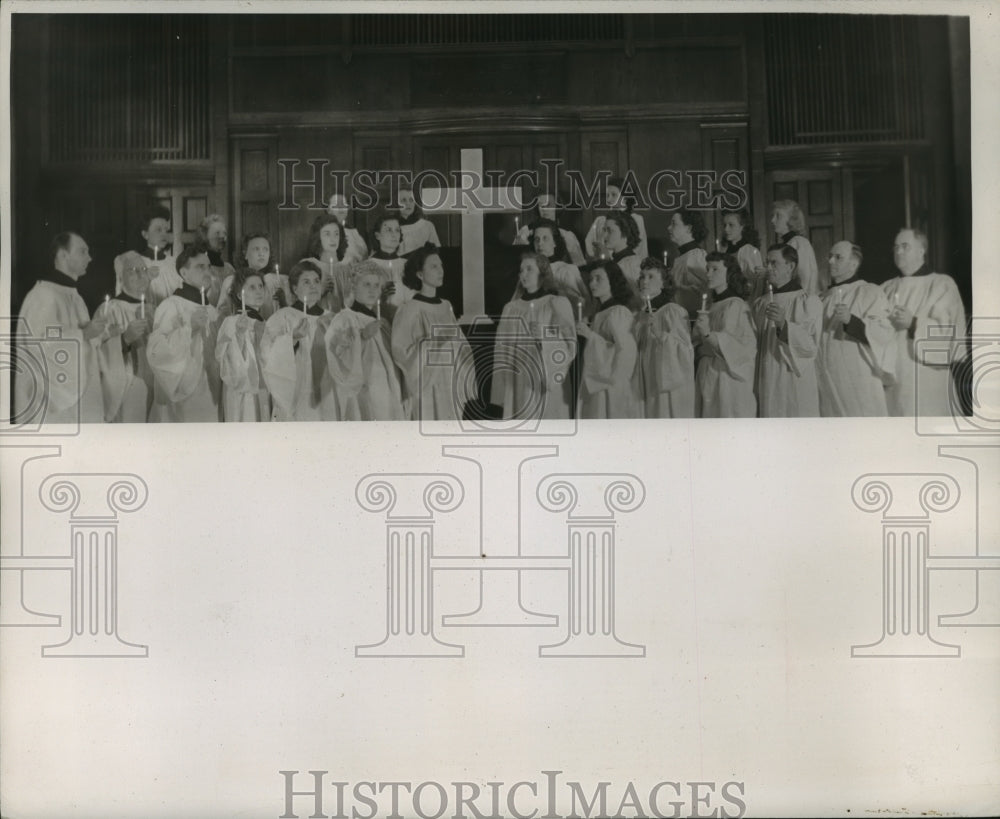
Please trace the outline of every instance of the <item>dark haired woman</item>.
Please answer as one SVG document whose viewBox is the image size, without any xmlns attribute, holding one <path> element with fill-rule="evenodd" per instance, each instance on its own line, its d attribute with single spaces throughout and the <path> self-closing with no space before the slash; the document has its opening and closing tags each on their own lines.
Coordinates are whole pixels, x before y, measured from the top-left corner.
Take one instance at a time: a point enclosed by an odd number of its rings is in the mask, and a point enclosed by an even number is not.
<svg viewBox="0 0 1000 819">
<path fill-rule="evenodd" d="M 637 357 L 637 345 L 632 331 L 634 319 L 629 303 L 635 294 L 618 265 L 610 261 L 594 263 L 590 273 L 591 291 L 599 306 L 591 327 L 582 319 L 577 322 L 577 332 L 587 340 L 583 353 L 582 383 L 580 388 L 578 417 L 582 419 L 641 418 L 642 410 L 634 391 L 632 379 Z"/>
<path fill-rule="evenodd" d="M 542 220 L 533 224 L 532 239 L 535 253 L 545 257 L 550 266 L 555 289 L 570 300 L 575 305 L 583 302 L 585 314 L 590 315 L 589 306 L 591 302 L 591 296 L 578 267 L 573 263 L 565 261 L 567 250 L 564 240 L 563 232 L 554 221 Z"/>
<path fill-rule="evenodd" d="M 421 210 L 417 204 L 413 189 L 403 185 L 399 190 L 398 212 L 400 225 L 402 230 L 402 239 L 399 251 L 400 255 L 407 255 L 417 249 L 429 244 L 439 247 L 440 243 L 434 224 L 424 217 Z"/>
<path fill-rule="evenodd" d="M 323 271 L 322 288 L 322 306 L 334 314 L 348 305 L 352 299 L 349 266 L 345 258 L 347 247 L 346 233 L 337 217 L 324 212 L 316 218 L 311 226 L 305 259 L 314 263 Z"/>
<path fill-rule="evenodd" d="M 611 213 L 604 220 L 604 245 L 610 255 L 610 260 L 618 265 L 631 287 L 635 297 L 631 305 L 634 310 L 638 303 L 639 281 L 641 258 L 636 252 L 639 241 L 639 236 L 633 220 L 621 213 Z"/>
<path fill-rule="evenodd" d="M 662 262 L 658 259 L 648 258 L 643 261 L 640 276 L 640 294 L 643 304 L 637 314 L 634 329 L 638 350 L 634 381 L 637 394 L 643 403 L 645 418 L 694 418 L 695 408 L 694 352 L 691 339 L 687 312 L 679 305 L 672 302 L 674 286 Z"/>
<path fill-rule="evenodd" d="M 699 417 L 753 418 L 758 414 L 754 389 L 755 363 L 757 348 L 749 307 L 746 301 L 747 283 L 736 256 L 713 252 L 707 256 L 708 284 L 713 294 L 711 309 L 699 313 L 694 329 L 695 342 L 698 346 L 697 395 Z"/>
<path fill-rule="evenodd" d="M 444 270 L 438 250 L 430 245 L 412 252 L 406 262 L 403 283 L 416 293 L 399 308 L 393 320 L 391 340 L 392 356 L 403 375 L 407 394 L 411 401 L 413 417 L 423 420 L 453 420 L 461 418 L 466 403 L 475 397 L 475 371 L 471 349 L 455 317 L 451 304 L 437 296 L 437 291 L 444 283 Z"/>
<path fill-rule="evenodd" d="M 751 302 L 763 293 L 766 286 L 764 263 L 759 249 L 760 245 L 759 235 L 753 226 L 753 221 L 747 209 L 736 211 L 723 211 L 723 233 L 725 240 L 720 250 L 729 255 L 735 255 L 744 276 L 750 285 L 747 300 Z"/>
<path fill-rule="evenodd" d="M 633 212 L 631 203 L 622 197 L 624 179 L 617 177 L 609 180 L 605 188 L 606 206 L 610 212 L 620 212 L 631 218 L 635 224 L 638 238 L 634 249 L 639 258 L 644 258 L 648 255 L 647 238 L 643 217 Z M 595 259 L 608 250 L 603 244 L 605 215 L 599 215 L 594 221 L 585 238 L 585 249 L 589 258 Z"/>
<path fill-rule="evenodd" d="M 538 224 L 548 222 L 555 224 L 562 239 L 563 250 L 557 258 L 569 262 L 578 267 L 586 262 L 578 237 L 572 231 L 561 227 L 558 222 L 558 206 L 556 197 L 550 194 L 540 194 L 537 199 L 537 218 L 528 219 L 525 224 L 520 227 L 515 239 L 515 244 L 532 245 L 534 232 Z"/>
<path fill-rule="evenodd" d="M 688 311 L 689 316 L 695 317 L 702 304 L 702 297 L 707 290 L 706 254 L 702 244 L 708 233 L 702 214 L 697 211 L 682 209 L 673 213 L 668 229 L 669 237 L 678 247 L 679 253 L 671 269 L 671 274 L 676 290 L 675 300 Z"/>
</svg>

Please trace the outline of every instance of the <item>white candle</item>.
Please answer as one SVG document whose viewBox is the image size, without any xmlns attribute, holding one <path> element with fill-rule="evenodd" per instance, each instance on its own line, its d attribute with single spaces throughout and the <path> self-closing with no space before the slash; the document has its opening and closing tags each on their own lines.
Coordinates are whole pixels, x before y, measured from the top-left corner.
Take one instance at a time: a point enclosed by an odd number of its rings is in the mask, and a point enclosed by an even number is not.
<svg viewBox="0 0 1000 819">
<path fill-rule="evenodd" d="M 519 232 L 520 227 L 519 218 L 516 214 L 515 217 L 515 228 L 516 232 Z"/>
<path fill-rule="evenodd" d="M 898 307 L 899 303 L 899 298 L 898 291 L 894 292 L 893 301 L 894 299 L 894 304 L 897 308 Z"/>
<path fill-rule="evenodd" d="M 206 306 L 206 296 L 205 287 L 201 287 L 200 290 L 201 302 L 201 306 Z"/>
<path fill-rule="evenodd" d="M 241 311 L 246 315 L 245 298 L 245 288 L 241 292 Z"/>
<path fill-rule="evenodd" d="M 768 285 L 768 289 L 769 303 L 773 303 L 773 284 L 769 282 Z"/>
<path fill-rule="evenodd" d="M 663 251 L 662 255 L 663 259 L 663 263 L 665 267 L 667 266 L 669 257 L 667 251 Z"/>
<path fill-rule="evenodd" d="M 110 317 L 109 309 L 110 311 L 110 296 L 106 294 L 104 302 L 105 310 L 105 320 L 108 320 Z"/>
<path fill-rule="evenodd" d="M 703 293 L 701 299 L 701 312 L 705 312 L 707 308 L 707 301 L 708 297 L 707 293 Z"/>
<path fill-rule="evenodd" d="M 843 303 L 843 291 L 841 287 L 836 288 L 837 298 L 836 300 L 838 304 Z"/>
<path fill-rule="evenodd" d="M 721 244 L 720 240 L 716 237 L 715 243 L 717 252 L 721 252 Z"/>
<path fill-rule="evenodd" d="M 583 304 L 582 300 L 578 300 L 576 304 L 577 308 L 577 316 L 578 322 L 582 321 L 582 310 Z"/>
<path fill-rule="evenodd" d="M 652 314 L 651 300 L 647 295 L 645 298 L 646 305 L 646 309 L 648 313 Z"/>
<path fill-rule="evenodd" d="M 145 318 L 145 294 L 140 294 L 140 318 L 143 319 Z"/>
<path fill-rule="evenodd" d="M 303 310 L 303 314 L 307 316 L 307 303 L 305 295 L 304 294 L 302 298 Z"/>
<path fill-rule="evenodd" d="M 159 248 L 157 244 L 155 247 L 154 245 L 154 261 L 158 261 L 158 256 Z"/>
<path fill-rule="evenodd" d="M 376 300 L 376 316 L 377 320 L 381 320 L 381 311 L 380 300 Z"/>
</svg>

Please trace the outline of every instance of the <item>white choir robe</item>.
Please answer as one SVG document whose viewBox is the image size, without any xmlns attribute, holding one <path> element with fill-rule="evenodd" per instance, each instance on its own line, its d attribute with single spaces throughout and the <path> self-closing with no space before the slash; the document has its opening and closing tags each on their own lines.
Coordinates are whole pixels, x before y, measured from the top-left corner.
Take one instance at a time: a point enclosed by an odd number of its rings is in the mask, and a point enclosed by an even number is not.
<svg viewBox="0 0 1000 819">
<path fill-rule="evenodd" d="M 593 297 L 579 269 L 575 264 L 559 261 L 550 261 L 550 267 L 559 293 L 570 300 L 575 312 L 579 303 L 583 301 L 582 312 L 584 316 L 592 316 L 596 307 Z"/>
<path fill-rule="evenodd" d="M 275 297 L 276 293 L 280 291 L 284 294 L 286 306 L 294 301 L 288 283 L 287 275 L 269 272 L 262 275 L 268 298 L 266 299 L 259 312 L 265 320 L 270 317 L 277 308 Z M 234 305 L 230 298 L 235 275 L 228 275 L 223 283 L 217 306 L 221 314 L 226 316 L 234 314 Z"/>
<path fill-rule="evenodd" d="M 327 327 L 324 340 L 330 374 L 335 384 L 335 394 L 340 406 L 339 414 L 342 421 L 377 421 L 406 420 L 409 416 L 408 407 L 404 408 L 401 385 L 398 372 L 389 351 L 391 340 L 384 328 L 368 340 L 362 338 L 361 331 L 377 318 L 351 309 L 345 309 L 334 316 Z"/>
<path fill-rule="evenodd" d="M 642 258 L 633 251 L 627 253 L 615 259 L 616 253 L 612 258 L 619 266 L 632 288 L 634 293 L 638 296 L 639 290 L 639 280 L 641 272 L 641 264 Z"/>
<path fill-rule="evenodd" d="M 632 382 L 637 359 L 637 346 L 632 330 L 634 319 L 632 312 L 622 304 L 614 304 L 596 313 L 592 327 L 597 336 L 588 336 L 583 353 L 582 382 L 580 388 L 578 417 L 582 419 L 636 418 L 642 417 L 642 407 Z"/>
<path fill-rule="evenodd" d="M 675 301 L 687 310 L 688 314 L 693 317 L 701 307 L 703 294 L 708 291 L 706 251 L 700 247 L 695 247 L 680 254 L 674 262 L 670 271 L 670 275 L 676 287 Z"/>
<path fill-rule="evenodd" d="M 749 285 L 747 299 L 751 303 L 758 297 L 763 294 L 766 288 L 766 275 L 757 275 L 756 271 L 764 268 L 764 263 L 759 249 L 749 244 L 743 244 L 736 253 L 737 261 L 743 274 Z"/>
<path fill-rule="evenodd" d="M 439 247 L 440 243 L 434 224 L 422 216 L 411 224 L 401 223 L 402 238 L 398 253 L 403 256 L 429 243 Z"/>
<path fill-rule="evenodd" d="M 576 330 L 573 307 L 565 295 L 549 294 L 529 300 L 518 298 L 505 305 L 498 327 L 494 356 L 491 403 L 503 407 L 503 419 L 569 419 L 571 415 L 572 387 L 569 370 L 576 353 Z M 537 335 L 532 335 L 532 323 L 538 324 Z"/>
<path fill-rule="evenodd" d="M 220 305 L 223 292 L 223 282 L 234 277 L 235 273 L 235 268 L 230 262 L 223 261 L 222 267 L 218 266 L 210 265 L 211 283 L 206 292 L 207 303 L 211 304 Z"/>
<path fill-rule="evenodd" d="M 146 423 L 153 399 L 154 377 L 147 358 L 146 339 L 140 340 L 126 351 L 121 332 L 111 337 L 104 336 L 97 350 L 104 407 L 104 417 L 107 422 L 126 423 Z M 152 326 L 153 312 L 148 302 L 144 304 L 127 302 L 116 298 L 100 306 L 95 313 L 95 318 L 107 318 L 123 332 L 131 321 L 140 318 L 140 307 Z"/>
<path fill-rule="evenodd" d="M 392 325 L 391 348 L 393 359 L 403 375 L 406 398 L 410 398 L 413 417 L 425 420 L 460 420 L 465 403 L 475 397 L 476 378 L 471 348 L 455 317 L 450 303 L 444 299 L 434 305 L 418 299 L 411 299 L 402 305 L 396 313 Z M 435 330 L 454 328 L 454 335 L 434 338 Z"/>
<path fill-rule="evenodd" d="M 786 242 L 797 251 L 798 261 L 795 272 L 803 289 L 808 295 L 817 296 L 820 291 L 819 270 L 814 250 L 809 240 L 802 236 L 797 234 Z"/>
<path fill-rule="evenodd" d="M 347 246 L 344 257 L 344 262 L 348 263 L 367 259 L 369 252 L 365 241 L 358 230 L 352 227 L 344 227 L 347 242 Z"/>
<path fill-rule="evenodd" d="M 582 250 L 579 240 L 573 232 L 564 228 L 560 228 L 560 233 L 565 243 L 569 260 L 572 265 L 579 266 L 586 263 L 586 258 Z M 513 244 L 524 245 L 532 245 L 531 236 L 530 225 L 526 224 L 520 227 Z"/>
<path fill-rule="evenodd" d="M 206 307 L 179 296 L 171 296 L 157 307 L 147 346 L 147 357 L 154 376 L 154 396 L 149 418 L 149 422 L 216 422 L 220 421 L 218 369 L 214 349 L 219 316 L 215 307 L 210 304 Z M 204 331 L 195 332 L 192 327 L 192 318 L 195 312 L 206 309 L 209 323 Z"/>
<path fill-rule="evenodd" d="M 45 362 L 30 366 L 23 362 L 24 375 L 14 376 L 15 420 L 25 412 L 24 423 L 37 421 L 47 424 L 87 422 L 99 423 L 104 420 L 103 405 L 97 353 L 102 338 L 84 340 L 83 329 L 91 320 L 85 304 L 75 287 L 39 280 L 26 295 L 19 316 L 26 324 L 32 339 L 23 351 L 24 356 L 39 357 Z M 59 327 L 61 338 L 47 338 L 47 329 Z M 36 376 L 44 377 L 44 382 L 40 384 L 33 382 Z M 62 361 L 65 352 L 70 352 L 69 362 Z"/>
<path fill-rule="evenodd" d="M 389 259 L 383 259 L 372 256 L 370 260 L 378 265 L 385 272 L 386 282 L 391 282 L 395 285 L 394 294 L 387 299 L 387 304 L 391 307 L 393 312 L 412 298 L 415 291 L 403 284 L 403 274 L 406 260 L 400 257 Z M 391 319 L 393 316 L 385 316 Z"/>
<path fill-rule="evenodd" d="M 754 382 L 757 344 L 749 307 L 741 297 L 729 296 L 713 303 L 708 312 L 710 333 L 701 340 L 698 348 L 697 381 L 698 416 L 705 418 L 752 418 L 757 416 L 757 403 L 754 391 Z"/>
<path fill-rule="evenodd" d="M 321 304 L 324 309 L 332 313 L 336 313 L 354 303 L 354 298 L 350 264 L 344 255 L 346 260 L 338 261 L 331 257 L 323 260 L 313 257 L 306 260 L 317 265 L 322 272 L 321 285 L 324 295 L 321 300 Z M 294 296 L 287 301 L 285 305 L 291 305 L 295 300 Z"/>
<path fill-rule="evenodd" d="M 147 308 L 152 311 L 150 317 L 155 313 L 156 307 L 183 285 L 183 281 L 176 269 L 176 261 L 174 256 L 168 256 L 161 250 L 158 254 L 158 260 L 144 259 L 150 274 L 150 282 L 147 294 Z M 116 289 L 116 295 L 120 290 L 120 283 Z"/>
<path fill-rule="evenodd" d="M 931 273 L 925 275 L 899 276 L 882 284 L 891 312 L 896 303 L 912 312 L 916 319 L 915 333 L 911 339 L 907 329 L 894 330 L 896 352 L 894 382 L 887 387 L 886 394 L 889 415 L 896 416 L 950 416 L 954 412 L 949 397 L 951 386 L 950 367 L 925 364 L 917 361 L 915 344 L 918 340 L 933 338 L 933 342 L 924 341 L 920 347 L 940 361 L 951 361 L 953 341 L 964 337 L 966 330 L 965 310 L 957 286 L 951 277 L 943 274 Z M 920 371 L 919 391 L 916 382 L 917 367 Z"/>
<path fill-rule="evenodd" d="M 677 303 L 667 303 L 654 310 L 652 314 L 643 309 L 637 313 L 633 331 L 637 341 L 637 360 L 633 379 L 637 395 L 642 402 L 645 418 L 695 418 L 695 389 L 694 350 L 691 339 L 687 312 Z"/>
<path fill-rule="evenodd" d="M 819 402 L 816 360 L 822 324 L 823 307 L 818 297 L 808 295 L 801 289 L 788 292 L 774 292 L 774 302 L 784 307 L 787 323 L 780 337 L 773 322 L 764 319 L 769 296 L 762 296 L 754 303 L 753 317 L 758 339 L 758 361 L 756 383 L 760 417 L 819 417 Z"/>
<path fill-rule="evenodd" d="M 277 310 L 266 322 L 260 345 L 261 370 L 272 399 L 273 421 L 307 421 L 340 420 L 339 407 L 332 379 L 328 371 L 324 346 L 326 323 L 330 316 L 306 315 L 300 308 L 287 307 Z M 306 332 L 303 337 L 296 340 L 292 335 L 304 320 Z"/>
<path fill-rule="evenodd" d="M 606 218 L 603 214 L 595 218 L 585 238 L 584 245 L 588 258 L 595 259 L 599 257 L 602 252 L 607 252 L 607 248 L 604 246 L 603 233 Z M 648 257 L 648 248 L 647 235 L 643 217 L 633 211 L 632 216 L 638 231 L 639 241 L 634 250 L 640 260 Z"/>
<path fill-rule="evenodd" d="M 888 415 L 885 393 L 885 382 L 893 377 L 895 366 L 895 332 L 888 320 L 888 304 L 880 287 L 862 279 L 830 288 L 823 296 L 823 327 L 817 360 L 821 416 L 827 417 L 882 417 Z M 841 301 L 850 309 L 855 333 L 863 330 L 864 342 L 841 323 L 833 321 L 832 312 Z"/>
<path fill-rule="evenodd" d="M 258 340 L 263 334 L 263 323 L 250 317 L 249 324 L 242 332 L 237 329 L 237 322 L 241 315 L 233 315 L 224 319 L 220 327 L 216 342 L 216 353 L 222 385 L 223 422 L 257 421 L 271 421 L 271 400 L 261 369 Z"/>
</svg>

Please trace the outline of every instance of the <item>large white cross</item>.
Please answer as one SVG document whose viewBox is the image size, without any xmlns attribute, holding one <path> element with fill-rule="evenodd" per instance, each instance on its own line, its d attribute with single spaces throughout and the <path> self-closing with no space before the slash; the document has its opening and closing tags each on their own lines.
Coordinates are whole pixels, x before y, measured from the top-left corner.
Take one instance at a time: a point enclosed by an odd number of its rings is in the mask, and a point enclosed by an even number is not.
<svg viewBox="0 0 1000 819">
<path fill-rule="evenodd" d="M 485 275 L 484 255 L 485 251 L 483 216 L 486 212 L 519 213 L 522 208 L 521 189 L 495 188 L 484 187 L 482 149 L 461 149 L 461 161 L 462 185 L 457 188 L 429 188 L 422 191 L 421 197 L 424 213 L 461 214 L 463 286 L 462 314 L 458 321 L 462 324 L 468 324 L 485 313 L 484 279 Z"/>
</svg>

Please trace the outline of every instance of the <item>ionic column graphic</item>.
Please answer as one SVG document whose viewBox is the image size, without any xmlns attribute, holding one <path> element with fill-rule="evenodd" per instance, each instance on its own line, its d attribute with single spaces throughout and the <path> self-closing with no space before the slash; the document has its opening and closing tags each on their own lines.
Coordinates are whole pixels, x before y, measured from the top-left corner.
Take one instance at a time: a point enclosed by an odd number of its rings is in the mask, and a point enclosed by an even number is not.
<svg viewBox="0 0 1000 819">
<path fill-rule="evenodd" d="M 370 474 L 361 479 L 356 488 L 357 502 L 369 512 L 385 512 L 386 535 L 386 637 L 377 644 L 355 646 L 356 657 L 464 657 L 464 647 L 440 642 L 434 632 L 432 565 L 435 512 L 451 512 L 463 502 L 464 494 L 461 482 L 451 474 L 419 474 Z"/>
<path fill-rule="evenodd" d="M 131 474 L 88 473 L 51 475 L 42 482 L 39 493 L 42 504 L 52 512 L 70 512 L 70 556 L 62 559 L 71 572 L 71 628 L 69 638 L 62 644 L 42 647 L 42 655 L 48 657 L 148 657 L 148 647 L 127 642 L 118 637 L 118 513 L 138 511 L 148 498 L 148 488 L 139 476 Z"/>
<path fill-rule="evenodd" d="M 852 498 L 857 508 L 869 512 L 882 512 L 882 636 L 876 643 L 852 646 L 852 657 L 960 657 L 960 647 L 939 642 L 931 636 L 929 628 L 929 588 L 930 512 L 949 512 L 960 499 L 960 487 L 951 476 L 944 474 L 924 474 L 888 473 L 862 475 L 852 486 Z"/>
<path fill-rule="evenodd" d="M 645 488 L 636 476 L 624 474 L 560 474 L 547 476 L 538 484 L 537 499 L 542 508 L 555 512 L 566 512 L 567 546 L 569 560 L 568 597 L 568 633 L 563 643 L 539 647 L 539 657 L 645 657 L 645 646 L 623 642 L 615 632 L 615 613 L 616 513 L 635 511 L 645 500 Z"/>
</svg>

